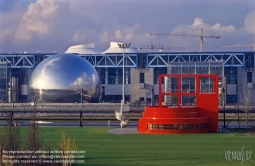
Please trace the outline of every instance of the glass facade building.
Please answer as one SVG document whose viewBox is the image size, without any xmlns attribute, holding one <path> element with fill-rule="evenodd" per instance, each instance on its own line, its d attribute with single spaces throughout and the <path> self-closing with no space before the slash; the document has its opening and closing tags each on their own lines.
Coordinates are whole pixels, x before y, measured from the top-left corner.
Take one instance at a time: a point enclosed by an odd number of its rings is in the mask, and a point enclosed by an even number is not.
<svg viewBox="0 0 255 166">
<path fill-rule="evenodd" d="M 8 98 L 8 84 L 11 73 L 10 68 L 10 63 L 6 62 L 0 62 L 0 101 L 3 102 L 7 100 Z"/>
<path fill-rule="evenodd" d="M 255 58 L 255 51 L 245 52 L 152 52 L 125 52 L 125 72 L 123 78 L 123 57 L 122 48 L 118 51 L 120 52 L 96 54 L 76 54 L 90 62 L 97 72 L 102 85 L 102 102 L 120 102 L 122 93 L 122 81 L 125 80 L 125 100 L 131 102 L 142 101 L 147 103 L 158 98 L 158 74 L 177 73 L 196 73 L 200 74 L 205 73 L 216 73 L 220 76 L 224 75 L 225 81 L 224 87 L 226 91 L 226 103 L 232 104 L 240 102 L 240 96 L 242 96 L 242 88 L 247 86 L 253 90 L 255 89 L 254 79 L 255 75 L 255 68 L 254 64 Z M 28 86 L 31 75 L 36 66 L 53 53 L 46 53 L 24 54 L 20 53 L 18 54 L 0 54 L 1 70 L 1 81 L 0 85 L 1 99 L 8 101 L 8 78 L 14 77 L 18 79 L 18 102 L 28 102 Z M 255 98 L 251 97 L 254 101 L 255 104 Z M 220 83 L 224 81 L 220 79 Z M 213 64 L 214 62 L 220 64 Z M 219 87 L 222 87 L 222 83 Z M 7 62 L 10 64 L 5 64 Z"/>
</svg>

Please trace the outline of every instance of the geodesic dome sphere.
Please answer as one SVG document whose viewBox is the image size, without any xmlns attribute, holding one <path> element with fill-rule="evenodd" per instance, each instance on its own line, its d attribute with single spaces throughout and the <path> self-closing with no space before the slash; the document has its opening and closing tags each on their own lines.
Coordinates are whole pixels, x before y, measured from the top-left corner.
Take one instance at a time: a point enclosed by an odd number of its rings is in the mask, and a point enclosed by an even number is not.
<svg viewBox="0 0 255 166">
<path fill-rule="evenodd" d="M 29 84 L 29 90 L 30 100 L 33 101 L 49 103 L 57 103 L 62 102 L 67 103 L 78 102 L 80 103 L 82 99 L 84 103 L 85 102 L 99 102 L 101 95 L 101 84 L 97 72 L 93 66 L 89 62 L 83 58 L 77 55 L 73 54 L 57 54 L 48 57 L 40 63 L 34 70 L 31 76 Z"/>
</svg>

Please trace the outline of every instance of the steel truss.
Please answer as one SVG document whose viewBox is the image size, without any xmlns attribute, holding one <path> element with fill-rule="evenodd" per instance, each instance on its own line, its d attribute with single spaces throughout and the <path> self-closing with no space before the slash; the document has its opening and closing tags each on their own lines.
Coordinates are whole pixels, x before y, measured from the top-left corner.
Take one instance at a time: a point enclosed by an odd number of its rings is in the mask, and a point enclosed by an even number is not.
<svg viewBox="0 0 255 166">
<path fill-rule="evenodd" d="M 215 61 L 219 61 L 224 60 L 224 63 L 223 63 L 225 67 L 233 66 L 237 67 L 238 66 L 245 66 L 245 54 L 243 53 L 170 53 L 166 54 L 148 54 L 147 57 L 147 67 L 167 67 L 167 64 L 171 62 L 202 62 Z"/>
<path fill-rule="evenodd" d="M 147 58 L 146 65 L 147 68 L 158 67 L 167 67 L 168 62 L 198 62 L 217 61 L 224 60 L 224 67 L 231 67 L 229 66 L 238 67 L 238 66 L 245 67 L 245 53 L 206 53 L 175 53 L 147 54 Z M 78 55 L 89 61 L 93 66 L 98 68 L 111 67 L 122 67 L 123 58 L 123 54 L 122 53 L 118 54 L 90 54 Z M 11 64 L 11 68 L 34 68 L 38 62 L 36 62 L 36 58 L 37 54 L 0 54 L 0 62 L 8 62 Z M 135 54 L 125 53 L 125 66 L 129 67 L 138 68 L 138 62 L 139 54 Z M 44 54 L 46 58 L 51 55 Z"/>
<path fill-rule="evenodd" d="M 91 54 L 87 55 L 78 55 L 84 58 L 90 62 L 93 66 L 98 68 L 105 67 L 122 67 L 123 59 L 123 54 Z M 137 64 L 138 60 L 137 54 L 125 54 L 125 67 L 132 67 L 136 68 L 138 63 Z"/>
<path fill-rule="evenodd" d="M 34 68 L 35 64 L 35 58 L 34 56 L 36 55 L 28 54 L 1 54 L 0 57 L 0 62 L 6 62 L 10 63 L 10 67 L 13 68 Z"/>
</svg>

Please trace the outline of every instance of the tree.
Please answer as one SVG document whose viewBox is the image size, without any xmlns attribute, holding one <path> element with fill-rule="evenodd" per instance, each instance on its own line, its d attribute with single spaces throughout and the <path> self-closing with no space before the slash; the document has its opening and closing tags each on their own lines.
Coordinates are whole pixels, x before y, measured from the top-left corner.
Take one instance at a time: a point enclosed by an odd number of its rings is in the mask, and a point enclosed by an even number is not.
<svg viewBox="0 0 255 166">
<path fill-rule="evenodd" d="M 62 153 L 62 162 L 63 166 L 70 166 L 71 164 L 71 160 L 75 159 L 73 157 L 74 152 L 77 148 L 75 141 L 75 140 L 74 138 L 72 142 L 71 139 L 65 135 L 66 134 L 62 132 L 61 140 L 59 144 L 59 151 L 63 152 Z"/>
<path fill-rule="evenodd" d="M 252 87 L 251 87 L 247 85 L 246 87 L 244 83 L 242 88 L 243 92 L 242 94 L 240 93 L 239 92 L 240 98 L 240 100 L 243 106 L 244 111 L 245 109 L 246 124 L 246 128 L 248 128 L 248 113 L 251 107 L 251 100 L 253 97 L 253 91 Z"/>
<path fill-rule="evenodd" d="M 10 166 L 14 165 L 10 162 L 11 159 L 9 158 L 3 158 L 3 155 L 7 156 L 12 155 L 17 155 L 15 154 L 9 154 L 10 151 L 16 151 L 21 150 L 22 144 L 22 142 L 20 136 L 20 132 L 19 127 L 15 127 L 7 126 L 8 127 L 4 127 L 2 131 L 2 138 L 0 148 L 0 161 L 1 165 Z M 4 162 L 3 164 L 3 160 L 8 160 L 10 161 L 8 162 Z"/>
<path fill-rule="evenodd" d="M 34 113 L 32 116 L 32 120 L 29 123 L 29 125 L 27 133 L 27 150 L 32 151 L 36 151 L 40 149 L 42 145 L 42 140 L 40 138 L 40 130 L 39 125 L 36 121 L 36 117 Z"/>
</svg>

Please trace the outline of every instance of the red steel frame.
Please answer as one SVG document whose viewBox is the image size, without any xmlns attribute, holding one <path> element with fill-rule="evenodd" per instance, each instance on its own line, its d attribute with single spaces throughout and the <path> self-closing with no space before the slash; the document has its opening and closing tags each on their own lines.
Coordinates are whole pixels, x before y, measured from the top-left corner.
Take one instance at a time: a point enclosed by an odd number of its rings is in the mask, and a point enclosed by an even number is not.
<svg viewBox="0 0 255 166">
<path fill-rule="evenodd" d="M 175 134 L 195 133 L 216 132 L 218 128 L 218 74 L 160 74 L 158 78 L 159 80 L 159 102 L 158 106 L 147 106 L 144 108 L 143 117 L 139 119 L 138 126 L 138 131 L 141 133 L 177 133 Z M 177 93 L 162 92 L 162 77 L 177 78 Z M 185 92 L 181 92 L 181 78 L 195 78 L 195 93 Z M 200 78 L 211 78 L 212 82 L 212 92 L 200 92 Z M 192 106 L 181 106 L 181 96 L 192 96 L 196 97 L 196 105 Z M 162 104 L 163 100 L 163 96 L 177 96 L 177 107 L 166 106 Z"/>
</svg>

